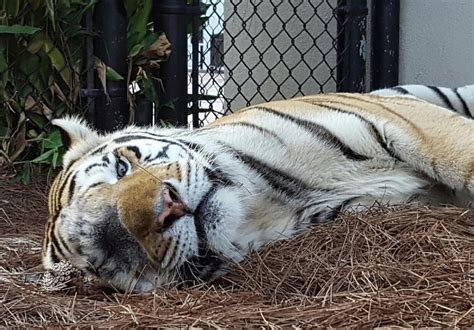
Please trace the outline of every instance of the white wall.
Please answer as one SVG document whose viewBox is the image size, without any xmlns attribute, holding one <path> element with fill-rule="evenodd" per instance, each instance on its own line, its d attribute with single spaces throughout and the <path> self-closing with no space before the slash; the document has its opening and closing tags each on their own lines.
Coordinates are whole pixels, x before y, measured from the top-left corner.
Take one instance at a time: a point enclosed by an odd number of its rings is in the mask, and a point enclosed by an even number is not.
<svg viewBox="0 0 474 330">
<path fill-rule="evenodd" d="M 414 83 L 453 87 L 474 83 L 474 0 L 401 0 L 400 25 L 400 67 L 399 76 L 401 84 Z"/>
</svg>

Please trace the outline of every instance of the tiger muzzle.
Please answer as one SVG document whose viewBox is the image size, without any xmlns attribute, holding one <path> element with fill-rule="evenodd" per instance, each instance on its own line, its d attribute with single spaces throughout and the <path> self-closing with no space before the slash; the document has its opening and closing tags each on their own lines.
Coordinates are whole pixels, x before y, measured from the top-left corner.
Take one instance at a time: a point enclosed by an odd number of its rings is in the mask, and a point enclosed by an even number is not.
<svg viewBox="0 0 474 330">
<path fill-rule="evenodd" d="M 138 242 L 147 254 L 149 259 L 154 266 L 159 266 L 164 259 L 169 248 L 172 244 L 172 239 L 166 237 L 165 232 L 170 227 L 179 219 L 188 213 L 187 207 L 181 200 L 175 191 L 162 183 L 163 180 L 169 178 L 169 174 L 159 168 L 143 171 L 136 171 L 121 180 L 118 195 L 118 210 L 121 223 Z"/>
</svg>

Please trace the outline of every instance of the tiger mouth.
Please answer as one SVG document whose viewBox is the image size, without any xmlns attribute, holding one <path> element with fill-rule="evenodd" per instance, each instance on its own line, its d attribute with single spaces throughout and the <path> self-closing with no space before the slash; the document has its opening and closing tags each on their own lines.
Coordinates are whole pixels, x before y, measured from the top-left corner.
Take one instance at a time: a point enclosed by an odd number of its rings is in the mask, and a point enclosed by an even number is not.
<svg viewBox="0 0 474 330">
<path fill-rule="evenodd" d="M 177 271 L 180 281 L 185 285 L 189 284 L 191 285 L 202 282 L 206 282 L 212 278 L 216 271 L 218 271 L 225 262 L 224 258 L 212 250 L 208 242 L 207 234 L 205 228 L 205 221 L 212 221 L 215 219 L 206 219 L 212 212 L 208 209 L 211 207 L 209 201 L 213 197 L 217 190 L 214 186 L 205 194 L 192 214 L 197 235 L 198 243 L 198 253 L 190 258 L 184 261 Z"/>
</svg>

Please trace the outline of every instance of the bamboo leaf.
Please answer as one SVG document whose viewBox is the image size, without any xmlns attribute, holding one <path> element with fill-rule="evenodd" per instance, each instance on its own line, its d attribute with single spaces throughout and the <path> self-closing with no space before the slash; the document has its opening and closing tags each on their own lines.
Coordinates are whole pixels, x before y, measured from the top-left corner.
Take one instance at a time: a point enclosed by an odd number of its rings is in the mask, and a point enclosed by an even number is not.
<svg viewBox="0 0 474 330">
<path fill-rule="evenodd" d="M 7 14 L 12 16 L 15 17 L 18 15 L 20 6 L 20 0 L 5 0 L 3 3 L 3 9 Z"/>
<path fill-rule="evenodd" d="M 61 138 L 60 133 L 58 130 L 54 130 L 48 137 L 43 140 L 43 145 L 44 149 L 56 149 L 62 146 L 63 145 L 62 142 Z"/>
<path fill-rule="evenodd" d="M 13 25 L 9 26 L 5 25 L 0 25 L 0 34 L 26 34 L 30 35 L 35 33 L 39 31 L 40 29 L 36 27 L 24 25 Z"/>
<path fill-rule="evenodd" d="M 43 163 L 48 162 L 47 159 L 53 155 L 55 151 L 55 149 L 52 149 L 48 150 L 37 157 L 34 159 L 30 161 L 33 163 Z"/>
<path fill-rule="evenodd" d="M 106 66 L 106 76 L 107 80 L 116 81 L 124 80 L 124 77 L 120 75 L 117 71 L 115 71 L 112 67 Z"/>
<path fill-rule="evenodd" d="M 53 168 L 54 169 L 58 167 L 59 166 L 61 161 L 59 155 L 60 157 L 60 154 L 58 150 L 56 148 L 56 152 L 52 154 L 54 155 L 53 156 L 52 159 L 51 164 Z"/>
<path fill-rule="evenodd" d="M 44 34 L 42 33 L 36 34 L 38 35 L 33 36 L 31 41 L 27 48 L 27 49 L 30 53 L 35 54 L 43 48 L 46 39 Z"/>
<path fill-rule="evenodd" d="M 48 15 L 53 27 L 53 30 L 56 30 L 55 21 L 55 15 L 54 4 L 54 0 L 46 0 L 46 7 Z"/>
<path fill-rule="evenodd" d="M 129 55 L 127 56 L 132 57 L 133 57 L 139 54 L 142 49 L 143 49 L 143 45 L 142 44 L 138 44 L 134 46 L 133 46 L 131 50 L 129 51 Z"/>
<path fill-rule="evenodd" d="M 148 25 L 152 7 L 152 0 L 125 0 L 124 4 L 125 4 L 127 14 L 128 22 L 128 29 L 127 36 L 128 46 L 129 50 L 133 48 L 137 45 L 142 43 L 142 41 L 148 32 Z"/>
<path fill-rule="evenodd" d="M 44 49 L 50 59 L 53 66 L 59 73 L 69 88 L 72 88 L 72 72 L 66 64 L 65 58 L 58 48 L 55 47 L 50 39 L 46 39 L 44 43 Z"/>
</svg>

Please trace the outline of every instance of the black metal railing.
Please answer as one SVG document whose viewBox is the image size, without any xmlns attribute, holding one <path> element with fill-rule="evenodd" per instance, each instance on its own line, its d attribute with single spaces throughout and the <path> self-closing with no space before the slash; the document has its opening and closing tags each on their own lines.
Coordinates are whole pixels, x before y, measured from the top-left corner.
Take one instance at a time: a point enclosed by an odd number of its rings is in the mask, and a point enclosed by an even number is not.
<svg viewBox="0 0 474 330">
<path fill-rule="evenodd" d="M 191 125 L 197 127 L 244 106 L 270 100 L 287 98 L 299 95 L 336 91 L 352 91 L 361 92 L 366 90 L 366 55 L 370 54 L 374 74 L 370 80 L 372 87 L 390 86 L 398 83 L 398 12 L 399 0 L 372 0 L 372 43 L 367 41 L 367 0 L 155 0 L 153 9 L 154 29 L 164 31 L 172 45 L 172 54 L 168 61 L 160 64 L 160 75 L 163 88 L 161 92 L 159 109 L 149 102 L 138 102 L 135 108 L 135 123 L 146 124 L 163 120 L 179 126 Z M 85 46 L 86 70 L 82 72 L 81 109 L 87 108 L 88 119 L 98 128 L 105 131 L 117 129 L 130 121 L 126 81 L 108 81 L 105 95 L 95 72 L 93 56 L 97 56 L 123 76 L 127 75 L 127 44 L 126 31 L 127 23 L 122 0 L 102 0 L 84 17 L 84 25 L 91 35 Z"/>
</svg>

